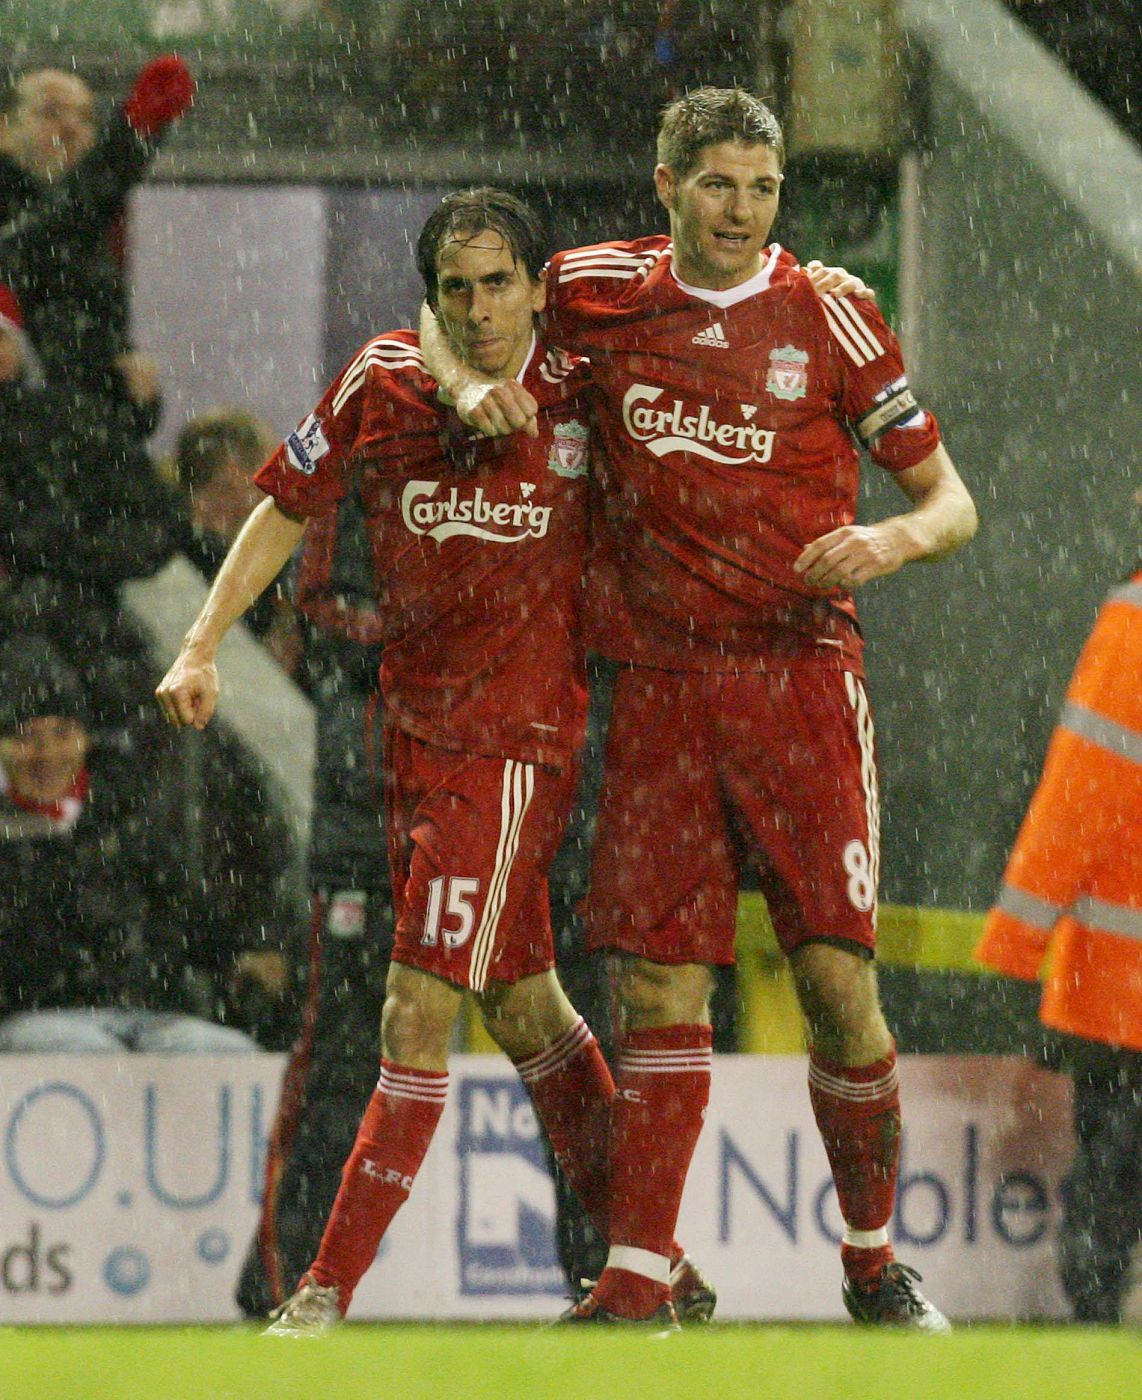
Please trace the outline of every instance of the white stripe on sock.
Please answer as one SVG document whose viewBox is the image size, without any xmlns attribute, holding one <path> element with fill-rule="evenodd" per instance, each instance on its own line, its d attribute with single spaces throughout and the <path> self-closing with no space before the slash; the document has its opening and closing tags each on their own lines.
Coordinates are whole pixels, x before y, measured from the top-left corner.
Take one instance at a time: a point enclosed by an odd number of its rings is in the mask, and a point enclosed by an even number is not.
<svg viewBox="0 0 1142 1400">
<path fill-rule="evenodd" d="M 875 1230 L 865 1231 L 857 1230 L 845 1224 L 841 1243 L 847 1245 L 862 1248 L 882 1248 L 889 1243 L 887 1228 L 883 1227 Z"/>
<path fill-rule="evenodd" d="M 899 1076 L 896 1065 L 886 1074 L 877 1080 L 862 1082 L 855 1082 L 827 1073 L 811 1061 L 809 1069 L 809 1083 L 820 1091 L 841 1099 L 853 1102 L 864 1102 L 887 1096 L 897 1088 Z"/>
<path fill-rule="evenodd" d="M 377 1091 L 388 1096 L 443 1104 L 447 1098 L 449 1078 L 447 1073 L 426 1072 L 419 1074 L 404 1072 L 383 1065 L 377 1085 Z"/>
<path fill-rule="evenodd" d="M 670 1284 L 670 1258 L 641 1248 L 629 1246 L 611 1246 L 607 1258 L 606 1267 L 623 1269 L 662 1284 Z"/>
<path fill-rule="evenodd" d="M 524 1083 L 535 1082 L 563 1067 L 582 1047 L 592 1039 L 592 1034 L 584 1019 L 580 1019 L 556 1041 L 532 1057 L 517 1063 L 516 1069 Z"/>
<path fill-rule="evenodd" d="M 638 1073 L 674 1073 L 709 1069 L 712 1065 L 712 1052 L 707 1048 L 688 1051 L 661 1052 L 624 1050 L 619 1053 L 618 1062 L 620 1068 Z"/>
</svg>

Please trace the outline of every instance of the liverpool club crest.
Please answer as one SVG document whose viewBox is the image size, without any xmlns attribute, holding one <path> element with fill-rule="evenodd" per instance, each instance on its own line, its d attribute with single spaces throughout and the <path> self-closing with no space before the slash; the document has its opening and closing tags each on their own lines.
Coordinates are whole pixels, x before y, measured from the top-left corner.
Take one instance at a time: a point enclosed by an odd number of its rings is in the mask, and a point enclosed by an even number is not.
<svg viewBox="0 0 1142 1400">
<path fill-rule="evenodd" d="M 808 378 L 807 366 L 809 357 L 807 352 L 788 345 L 771 350 L 769 358 L 770 362 L 765 387 L 772 395 L 781 400 L 793 401 L 806 397 Z"/>
<path fill-rule="evenodd" d="M 589 428 L 575 420 L 554 425 L 553 442 L 547 464 L 550 470 L 564 478 L 578 478 L 587 475 L 589 460 Z"/>
</svg>

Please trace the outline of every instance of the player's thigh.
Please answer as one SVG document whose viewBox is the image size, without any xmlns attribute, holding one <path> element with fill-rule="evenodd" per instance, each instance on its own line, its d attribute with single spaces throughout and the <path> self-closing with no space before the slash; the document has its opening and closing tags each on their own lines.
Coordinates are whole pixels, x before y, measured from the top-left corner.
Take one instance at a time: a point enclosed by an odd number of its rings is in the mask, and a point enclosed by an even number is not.
<svg viewBox="0 0 1142 1400">
<path fill-rule="evenodd" d="M 389 969 L 386 994 L 381 1020 L 381 1043 L 383 1056 L 403 1065 L 423 1068 L 444 1068 L 453 1026 L 464 995 L 462 988 L 418 968 L 393 962 Z"/>
<path fill-rule="evenodd" d="M 862 681 L 847 672 L 816 668 L 738 677 L 724 687 L 719 734 L 722 783 L 733 805 L 735 823 L 756 866 L 779 942 L 786 954 L 810 940 L 828 939 L 871 952 L 875 945 L 875 915 L 879 869 L 879 797 L 872 716 Z"/>
<path fill-rule="evenodd" d="M 666 964 L 732 962 L 738 873 L 710 744 L 704 678 L 691 674 L 636 668 L 620 672 L 616 684 L 593 855 L 587 914 L 589 947 L 613 949 Z"/>
<path fill-rule="evenodd" d="M 407 861 L 400 872 L 394 961 L 420 968 L 460 987 L 481 991 L 491 981 L 510 982 L 548 970 L 554 963 L 546 873 L 566 821 L 575 775 L 513 760 L 452 754 L 421 744 L 413 757 L 415 773 L 406 768 L 393 775 L 395 783 L 416 793 L 407 813 L 404 846 Z"/>
</svg>

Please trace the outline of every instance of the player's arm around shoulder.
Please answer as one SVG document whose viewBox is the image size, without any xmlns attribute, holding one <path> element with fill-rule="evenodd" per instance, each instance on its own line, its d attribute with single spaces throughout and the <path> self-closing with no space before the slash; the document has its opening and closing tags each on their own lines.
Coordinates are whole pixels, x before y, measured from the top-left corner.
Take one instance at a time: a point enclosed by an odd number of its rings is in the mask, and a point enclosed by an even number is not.
<svg viewBox="0 0 1142 1400">
<path fill-rule="evenodd" d="M 419 332 L 420 347 L 428 373 L 435 379 L 443 392 L 455 405 L 460 420 L 483 436 L 501 436 L 522 430 L 534 437 L 538 435 L 538 406 L 534 397 L 514 378 L 498 380 L 483 374 L 464 362 L 456 353 L 428 304 L 424 301 L 421 308 Z"/>
<path fill-rule="evenodd" d="M 857 274 L 848 272 L 845 268 L 837 266 L 827 266 L 814 259 L 806 263 L 803 269 L 817 295 L 854 296 L 862 300 L 875 300 L 876 296 L 875 290 L 867 285 Z"/>
<path fill-rule="evenodd" d="M 938 443 L 930 455 L 914 466 L 895 472 L 895 480 L 913 505 L 913 509 L 870 525 L 850 525 L 831 531 L 808 544 L 793 565 L 810 585 L 822 588 L 851 588 L 894 573 L 911 561 L 943 559 L 964 545 L 976 533 L 978 518 L 974 502 L 942 443 Z"/>
</svg>

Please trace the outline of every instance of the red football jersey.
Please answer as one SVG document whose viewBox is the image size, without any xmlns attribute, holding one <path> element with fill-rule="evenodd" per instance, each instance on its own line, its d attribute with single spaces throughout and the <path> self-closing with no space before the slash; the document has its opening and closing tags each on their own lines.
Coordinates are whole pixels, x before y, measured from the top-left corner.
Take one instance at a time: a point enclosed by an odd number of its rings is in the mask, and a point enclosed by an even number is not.
<svg viewBox="0 0 1142 1400">
<path fill-rule="evenodd" d="M 476 754 L 563 766 L 581 743 L 586 705 L 581 603 L 587 514 L 588 416 L 582 397 L 586 382 L 584 363 L 534 344 L 521 381 L 540 403 L 539 438 L 476 439 L 438 399 L 438 386 L 425 370 L 415 333 L 402 329 L 369 341 L 330 386 L 318 405 L 254 478 L 287 512 L 319 516 L 355 485 L 360 495 L 372 544 L 382 629 L 381 688 L 390 714 L 403 729 L 427 742 Z"/>
<path fill-rule="evenodd" d="M 602 579 L 617 572 L 632 626 L 593 626 L 592 643 L 624 660 L 666 667 L 729 669 L 833 656 L 845 668 L 859 669 L 862 646 L 851 592 L 815 592 L 791 567 L 806 543 L 856 519 L 860 440 L 884 469 L 901 470 L 924 461 L 940 441 L 936 421 L 917 407 L 907 384 L 897 341 L 873 302 L 818 296 L 791 254 L 772 244 L 760 272 L 744 285 L 721 292 L 688 287 L 674 278 L 669 239 L 659 237 L 559 252 L 548 269 L 548 338 L 590 358 L 603 448 L 611 558 Z"/>
</svg>

